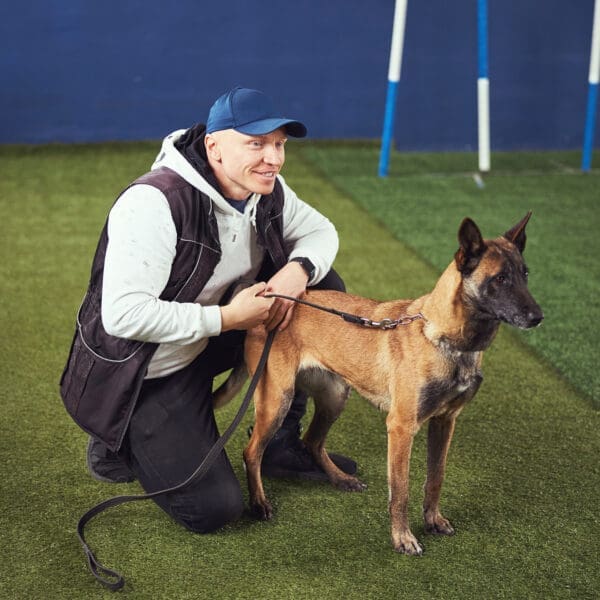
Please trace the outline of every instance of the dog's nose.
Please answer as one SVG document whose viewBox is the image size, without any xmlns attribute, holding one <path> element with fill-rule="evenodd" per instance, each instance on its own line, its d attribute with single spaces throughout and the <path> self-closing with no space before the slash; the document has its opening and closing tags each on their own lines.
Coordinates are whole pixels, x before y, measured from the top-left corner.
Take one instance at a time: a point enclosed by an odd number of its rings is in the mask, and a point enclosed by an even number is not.
<svg viewBox="0 0 600 600">
<path fill-rule="evenodd" d="M 542 310 L 538 307 L 534 308 L 536 309 L 530 310 L 527 314 L 527 328 L 531 328 L 536 327 L 543 321 L 544 317 Z"/>
</svg>

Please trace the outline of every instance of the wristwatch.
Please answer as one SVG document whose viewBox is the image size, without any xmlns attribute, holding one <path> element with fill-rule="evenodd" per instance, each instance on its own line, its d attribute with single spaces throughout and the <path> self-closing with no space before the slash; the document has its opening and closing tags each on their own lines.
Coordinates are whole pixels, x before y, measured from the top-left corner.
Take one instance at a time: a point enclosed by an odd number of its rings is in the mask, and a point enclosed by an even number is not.
<svg viewBox="0 0 600 600">
<path fill-rule="evenodd" d="M 294 257 L 288 262 L 297 262 L 301 265 L 308 276 L 308 280 L 311 281 L 315 273 L 315 267 L 313 263 L 309 259 L 305 257 Z"/>
</svg>

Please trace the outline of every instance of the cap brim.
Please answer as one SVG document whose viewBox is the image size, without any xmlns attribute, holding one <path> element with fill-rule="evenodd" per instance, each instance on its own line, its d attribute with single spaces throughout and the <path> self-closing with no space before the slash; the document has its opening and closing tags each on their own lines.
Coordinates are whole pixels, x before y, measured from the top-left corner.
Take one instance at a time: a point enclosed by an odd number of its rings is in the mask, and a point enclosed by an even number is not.
<svg viewBox="0 0 600 600">
<path fill-rule="evenodd" d="M 289 136 L 301 138 L 307 136 L 307 129 L 301 122 L 288 119 L 275 119 L 271 118 L 253 122 L 245 125 L 240 126 L 233 128 L 238 132 L 250 135 L 264 135 L 283 127 L 284 127 Z"/>
</svg>

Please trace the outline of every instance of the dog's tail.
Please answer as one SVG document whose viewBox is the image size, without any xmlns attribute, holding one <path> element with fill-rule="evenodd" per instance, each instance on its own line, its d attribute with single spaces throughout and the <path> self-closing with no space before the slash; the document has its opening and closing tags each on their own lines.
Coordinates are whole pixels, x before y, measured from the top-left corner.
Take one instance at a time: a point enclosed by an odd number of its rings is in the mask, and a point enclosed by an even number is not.
<svg viewBox="0 0 600 600">
<path fill-rule="evenodd" d="M 241 390 L 248 377 L 247 369 L 244 363 L 241 363 L 234 368 L 224 383 L 216 389 L 213 395 L 213 408 L 216 409 L 223 407 L 233 399 Z"/>
</svg>

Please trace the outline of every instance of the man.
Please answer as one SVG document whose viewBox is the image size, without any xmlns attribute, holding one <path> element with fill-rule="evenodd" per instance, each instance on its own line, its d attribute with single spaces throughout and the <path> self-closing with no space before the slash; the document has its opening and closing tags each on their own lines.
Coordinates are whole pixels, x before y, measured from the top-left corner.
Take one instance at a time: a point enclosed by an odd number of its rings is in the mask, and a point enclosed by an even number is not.
<svg viewBox="0 0 600 600">
<path fill-rule="evenodd" d="M 152 169 L 123 191 L 111 210 L 95 254 L 88 291 L 77 316 L 77 327 L 69 359 L 61 380 L 61 395 L 72 418 L 91 435 L 87 458 L 91 474 L 102 481 L 123 482 L 137 478 L 148 493 L 181 483 L 193 472 L 219 437 L 211 402 L 213 377 L 242 360 L 244 331 L 262 323 L 269 329 L 286 327 L 294 310 L 294 302 L 263 297 L 267 290 L 297 298 L 308 286 L 344 290 L 343 282 L 331 268 L 339 243 L 333 224 L 297 197 L 279 174 L 284 162 L 286 137 L 305 137 L 307 128 L 298 121 L 281 117 L 263 92 L 236 87 L 216 100 L 209 113 L 207 123 L 167 135 Z M 242 491 L 224 451 L 204 478 L 176 492 L 159 496 L 154 500 L 174 519 L 192 531 L 209 532 L 239 517 L 243 510 Z M 299 439 L 301 417 L 305 411 L 307 397 L 296 393 L 291 410 L 264 455 L 264 475 L 326 479 Z M 353 460 L 332 454 L 337 465 L 351 474 L 357 469 Z M 234 295 L 231 290 L 246 280 L 260 281 Z"/>
</svg>

